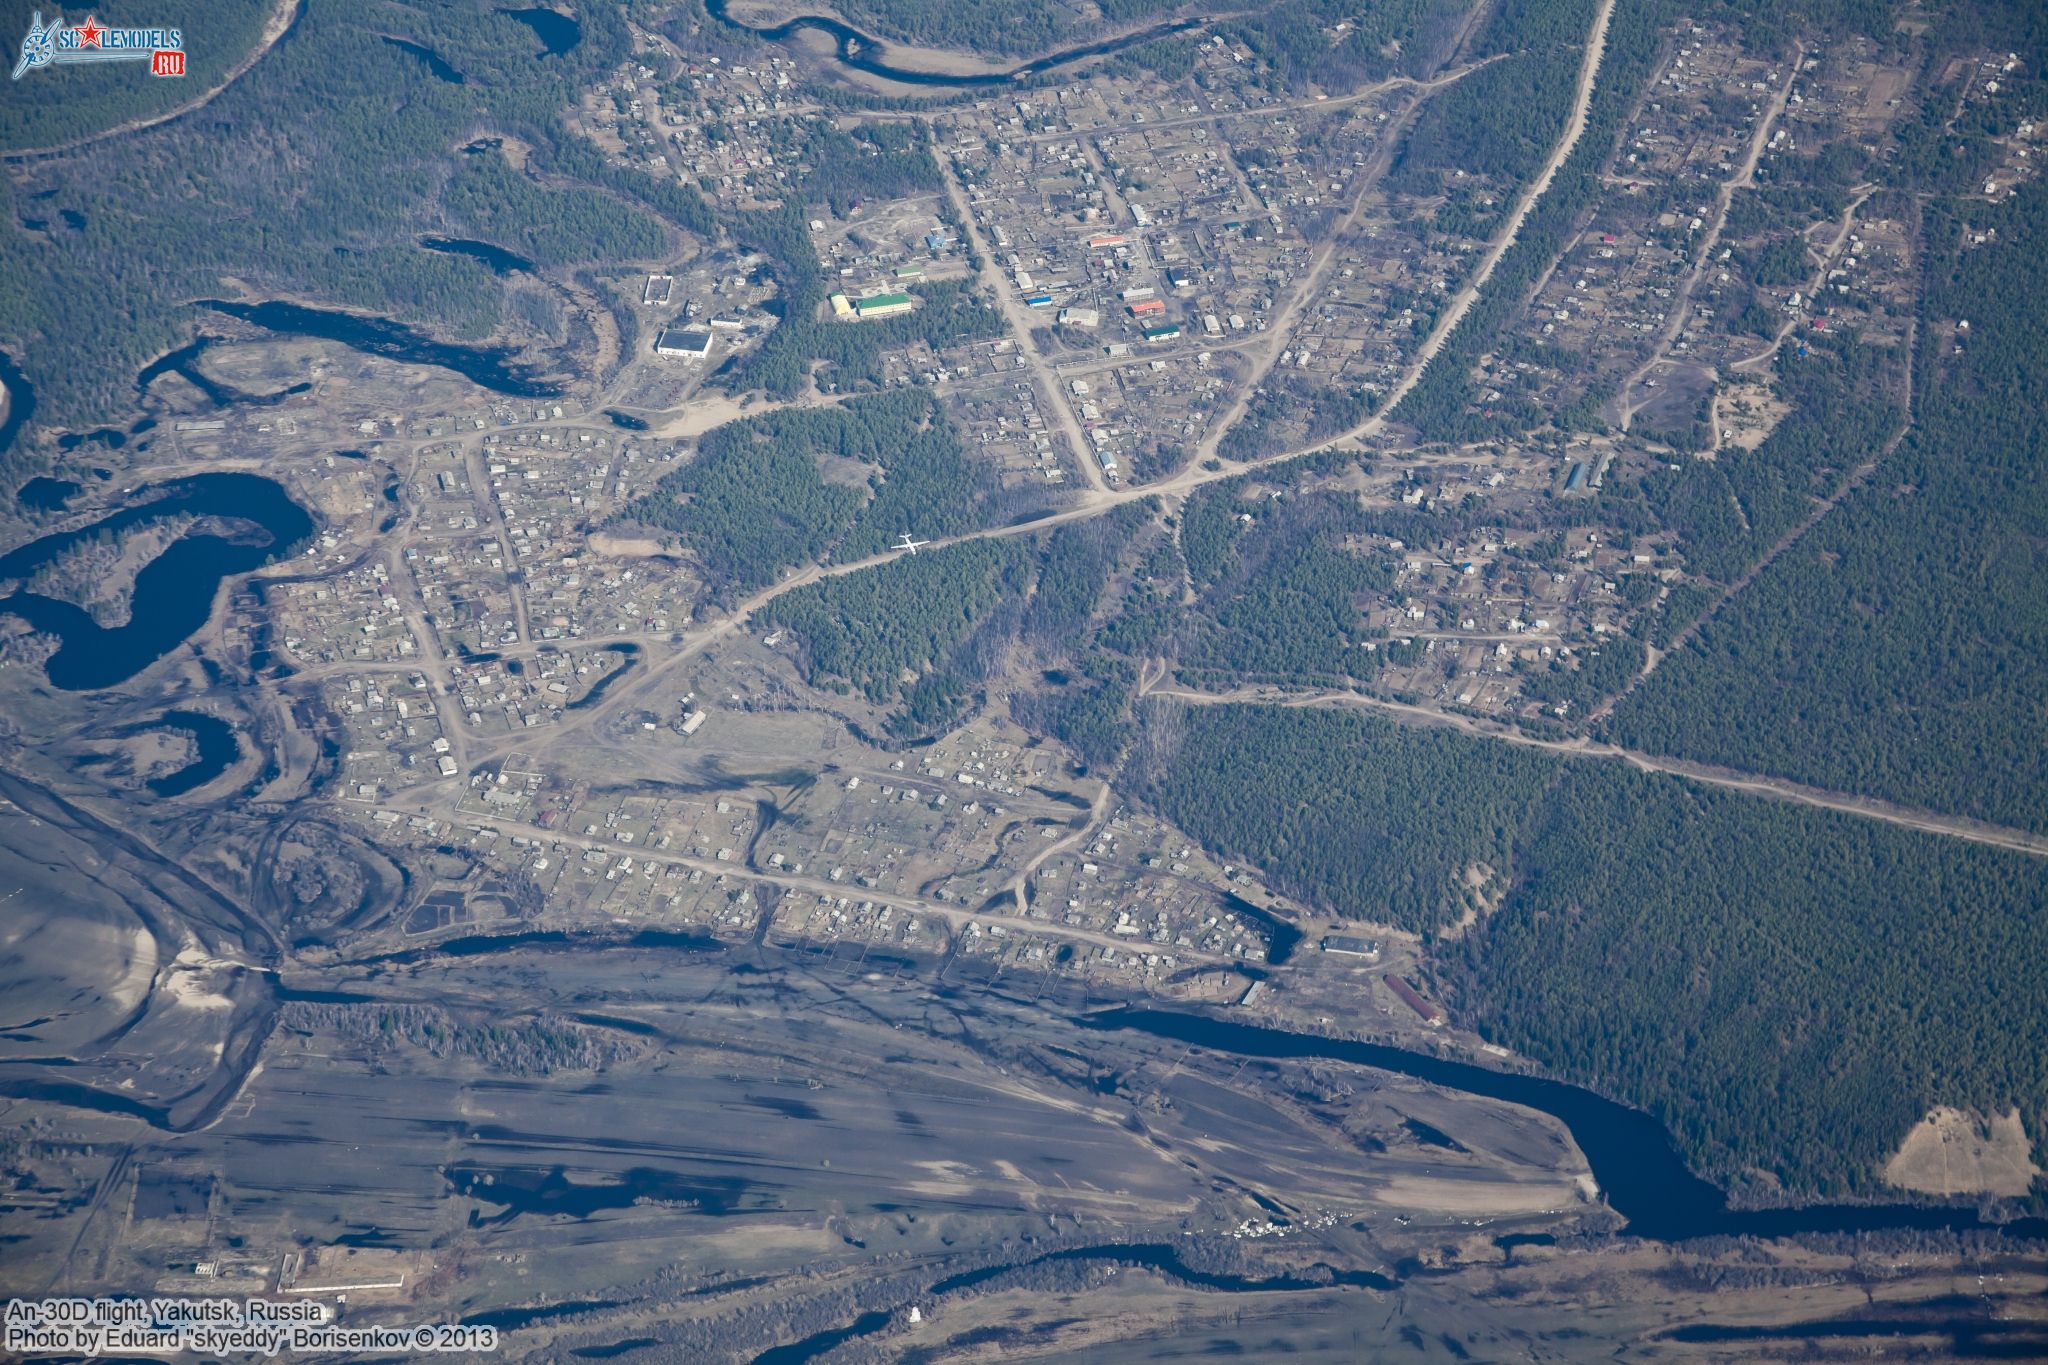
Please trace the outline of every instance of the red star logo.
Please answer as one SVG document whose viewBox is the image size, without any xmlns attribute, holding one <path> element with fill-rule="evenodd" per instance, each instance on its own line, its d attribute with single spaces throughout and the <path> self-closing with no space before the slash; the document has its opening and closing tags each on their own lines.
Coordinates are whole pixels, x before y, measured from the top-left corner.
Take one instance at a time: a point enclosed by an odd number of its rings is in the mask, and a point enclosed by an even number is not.
<svg viewBox="0 0 2048 1365">
<path fill-rule="evenodd" d="M 101 44 L 101 37 L 104 31 L 96 23 L 96 19 L 89 16 L 85 23 L 76 27 L 80 48 L 99 48 Z"/>
</svg>

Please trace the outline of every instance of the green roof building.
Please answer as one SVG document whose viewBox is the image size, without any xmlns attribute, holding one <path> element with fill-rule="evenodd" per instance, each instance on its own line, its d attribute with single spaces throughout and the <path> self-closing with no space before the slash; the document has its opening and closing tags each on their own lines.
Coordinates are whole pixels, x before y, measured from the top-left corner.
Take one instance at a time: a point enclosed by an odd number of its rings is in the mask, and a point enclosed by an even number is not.
<svg viewBox="0 0 2048 1365">
<path fill-rule="evenodd" d="M 908 294 L 897 292 L 879 294 L 854 300 L 853 306 L 858 316 L 863 320 L 893 316 L 912 311 L 912 299 Z"/>
</svg>

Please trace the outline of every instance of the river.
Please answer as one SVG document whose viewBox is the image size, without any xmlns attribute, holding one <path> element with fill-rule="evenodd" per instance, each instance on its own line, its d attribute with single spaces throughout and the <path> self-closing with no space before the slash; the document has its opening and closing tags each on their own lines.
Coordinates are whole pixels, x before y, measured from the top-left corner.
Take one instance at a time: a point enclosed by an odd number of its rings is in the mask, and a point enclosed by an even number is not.
<svg viewBox="0 0 2048 1365">
<path fill-rule="evenodd" d="M 1731 1210 L 1723 1190 L 1693 1174 L 1680 1156 L 1668 1130 L 1653 1116 L 1565 1082 L 1416 1053 L 1381 1044 L 1308 1035 L 1173 1011 L 1126 1007 L 1084 1017 L 1081 1026 L 1102 1031 L 1131 1030 L 1245 1058 L 1323 1058 L 1407 1075 L 1442 1087 L 1539 1110 L 1562 1121 L 1583 1153 L 1611 1207 L 1628 1221 L 1627 1235 L 1673 1242 L 1711 1236 L 1773 1237 L 1900 1230 L 2002 1231 L 2017 1237 L 2048 1240 L 2048 1218 L 2027 1218 L 2001 1224 L 1981 1218 L 1974 1209 L 1917 1205 L 1821 1205 L 1755 1210 Z"/>
<path fill-rule="evenodd" d="M 805 28 L 826 34 L 835 41 L 838 61 L 846 67 L 903 84 L 948 88 L 996 87 L 1010 84 L 1077 61 L 1118 52 L 1149 41 L 1201 27 L 1205 20 L 1168 21 L 1136 32 L 1066 49 L 998 73 L 956 74 L 892 66 L 880 59 L 887 45 L 831 16 L 803 15 L 772 26 L 755 27 L 730 16 L 730 0 L 705 0 L 706 10 L 714 20 L 773 42 L 783 42 Z"/>
</svg>

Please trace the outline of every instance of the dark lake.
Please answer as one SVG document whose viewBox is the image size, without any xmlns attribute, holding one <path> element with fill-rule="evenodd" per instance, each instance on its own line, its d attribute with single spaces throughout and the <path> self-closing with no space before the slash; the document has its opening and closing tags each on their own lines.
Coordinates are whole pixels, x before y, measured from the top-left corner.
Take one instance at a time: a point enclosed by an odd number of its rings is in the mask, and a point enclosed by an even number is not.
<svg viewBox="0 0 2048 1365">
<path fill-rule="evenodd" d="M 367 354 L 448 369 L 492 391 L 510 396 L 536 398 L 560 396 L 561 386 L 539 378 L 531 369 L 516 363 L 505 348 L 460 345 L 436 341 L 419 332 L 386 319 L 313 308 L 274 299 L 255 305 L 215 300 L 199 300 L 200 305 L 281 334 L 300 335 L 338 342 Z"/>
<path fill-rule="evenodd" d="M 722 952 L 725 945 L 717 939 L 684 931 L 645 929 L 621 936 L 598 932 L 573 932 L 562 930 L 538 930 L 499 934 L 478 934 L 447 939 L 434 945 L 391 952 L 364 959 L 366 963 L 414 963 L 439 959 L 487 956 L 516 950 L 537 951 L 571 951 L 634 948 L 667 949 L 689 952 Z"/>
<path fill-rule="evenodd" d="M 1220 1292 L 1285 1292 L 1341 1286 L 1370 1288 L 1385 1291 L 1399 1288 L 1398 1282 L 1371 1271 L 1339 1271 L 1326 1266 L 1316 1268 L 1320 1273 L 1309 1275 L 1282 1273 L 1269 1276 L 1248 1276 L 1199 1270 L 1187 1263 L 1173 1245 L 1166 1243 L 1134 1243 L 1074 1247 L 1047 1253 L 1026 1261 L 1002 1264 L 956 1274 L 934 1283 L 927 1292 L 934 1297 L 989 1281 L 1011 1272 L 1047 1264 L 1075 1261 L 1107 1261 L 1119 1264 L 1144 1266 Z"/>
<path fill-rule="evenodd" d="M 1267 962 L 1272 965 L 1281 965 L 1287 962 L 1302 939 L 1302 934 L 1291 922 L 1264 909 L 1233 893 L 1225 893 L 1224 900 L 1230 909 L 1262 927 L 1269 936 Z"/>
<path fill-rule="evenodd" d="M 572 1349 L 569 1354 L 578 1359 L 610 1359 L 659 1344 L 655 1337 L 635 1337 L 607 1345 L 585 1347 Z"/>
<path fill-rule="evenodd" d="M 443 1176 L 453 1191 L 476 1201 L 497 1206 L 503 1211 L 489 1220 L 473 1217 L 473 1224 L 508 1221 L 522 1214 L 585 1220 L 600 1212 L 630 1208 L 643 1201 L 683 1205 L 709 1217 L 779 1208 L 773 1195 L 763 1195 L 757 1182 L 730 1176 L 691 1177 L 652 1167 L 633 1167 L 601 1181 L 570 1181 L 560 1166 L 547 1169 L 463 1166 L 448 1169 Z"/>
<path fill-rule="evenodd" d="M 424 64 L 432 75 L 446 83 L 459 85 L 467 83 L 464 74 L 450 64 L 431 48 L 403 39 L 387 35 L 381 35 L 384 42 L 416 57 Z"/>
<path fill-rule="evenodd" d="M 16 492 L 17 502 L 23 507 L 37 511 L 61 511 L 82 489 L 82 485 L 75 481 L 39 475 L 24 482 Z"/>
<path fill-rule="evenodd" d="M 59 437 L 57 443 L 60 450 L 68 452 L 87 444 L 97 444 L 109 449 L 121 449 L 126 443 L 129 434 L 117 428 L 103 427 L 87 432 L 70 432 Z"/>
<path fill-rule="evenodd" d="M 197 387 L 214 406 L 226 406 L 238 396 L 236 391 L 219 383 L 199 369 L 197 361 L 206 350 L 223 339 L 215 336 L 201 335 L 186 345 L 169 352 L 146 365 L 138 372 L 135 386 L 138 392 L 145 392 L 158 378 L 173 372 Z"/>
<path fill-rule="evenodd" d="M 598 704 L 610 687 L 634 668 L 637 661 L 634 656 L 639 652 L 637 646 L 630 644 L 622 644 L 616 647 L 625 657 L 621 663 L 598 680 L 584 696 L 567 704 L 564 711 L 576 711 L 588 709 Z"/>
<path fill-rule="evenodd" d="M 193 740 L 196 752 L 193 761 L 174 772 L 148 781 L 147 786 L 160 797 L 178 796 L 202 786 L 219 776 L 239 757 L 240 751 L 232 725 L 219 717 L 207 713 L 172 709 L 159 720 L 141 728 L 152 729 L 171 728 L 184 732 Z"/>
<path fill-rule="evenodd" d="M 24 580 L 61 554 L 101 532 L 121 532 L 180 512 L 252 523 L 254 534 L 185 534 L 136 574 L 129 622 L 109 629 L 101 626 L 81 607 L 19 588 L 0 600 L 0 609 L 57 638 L 61 644 L 45 665 L 50 683 L 64 690 L 100 689 L 127 680 L 181 644 L 206 623 L 221 582 L 289 553 L 313 531 L 313 518 L 272 480 L 243 472 L 196 475 L 138 490 L 138 503 L 78 529 L 41 537 L 0 557 L 0 579 Z"/>
<path fill-rule="evenodd" d="M 542 1322 L 583 1313 L 600 1312 L 620 1305 L 617 1300 L 571 1300 L 538 1307 L 491 1310 L 470 1315 L 460 1319 L 463 1325 L 485 1325 L 498 1327 L 502 1330 L 516 1330 Z"/>
<path fill-rule="evenodd" d="M 706 10 L 714 20 L 778 43 L 806 28 L 826 34 L 835 41 L 838 61 L 847 67 L 905 84 L 952 88 L 1003 86 L 1085 58 L 1111 54 L 1159 38 L 1202 26 L 1203 20 L 1181 20 L 1159 24 L 1138 32 L 1066 49 L 1001 72 L 976 75 L 950 75 L 931 71 L 894 67 L 879 59 L 886 45 L 837 19 L 818 15 L 802 15 L 773 26 L 757 27 L 731 17 L 729 0 L 705 0 Z"/>
<path fill-rule="evenodd" d="M 1124 1008 L 1081 1018 L 1083 1028 L 1132 1030 L 1237 1056 L 1263 1058 L 1324 1058 L 1405 1074 L 1439 1086 L 1540 1110 L 1562 1121 L 1578 1144 L 1610 1205 L 1628 1221 L 1627 1235 L 1670 1241 L 1712 1236 L 1784 1237 L 1797 1235 L 1901 1230 L 2000 1231 L 2022 1238 L 2048 1239 L 2048 1218 L 2025 1218 L 2002 1224 L 1982 1218 L 1974 1209 L 1918 1205 L 1812 1205 L 1779 1209 L 1731 1210 L 1723 1190 L 1692 1173 L 1678 1153 L 1669 1132 L 1656 1117 L 1564 1082 L 1411 1052 L 1382 1044 L 1312 1036 L 1172 1011 Z"/>
<path fill-rule="evenodd" d="M 180 372 L 193 363 L 209 347 L 221 338 L 201 335 L 186 345 L 169 352 L 146 365 L 137 373 L 136 386 L 138 391 L 145 390 L 158 378 L 167 373 Z"/>
<path fill-rule="evenodd" d="M 573 49 L 582 40 L 581 24 L 572 17 L 555 10 L 542 7 L 528 8 L 499 8 L 496 12 L 518 21 L 528 27 L 543 44 L 543 56 L 559 56 Z"/>
<path fill-rule="evenodd" d="M 464 256 L 482 262 L 496 274 L 502 276 L 517 272 L 533 273 L 534 263 L 521 255 L 491 243 L 470 239 L 426 236 L 419 239 L 423 248 L 440 253 Z"/>
</svg>

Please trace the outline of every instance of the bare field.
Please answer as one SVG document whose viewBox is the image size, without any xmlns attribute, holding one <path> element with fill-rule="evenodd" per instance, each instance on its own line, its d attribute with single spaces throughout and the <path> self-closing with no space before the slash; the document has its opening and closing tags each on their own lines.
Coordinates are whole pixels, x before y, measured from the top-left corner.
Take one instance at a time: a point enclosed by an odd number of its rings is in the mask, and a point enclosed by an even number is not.
<svg viewBox="0 0 2048 1365">
<path fill-rule="evenodd" d="M 1986 1194 L 2022 1198 L 2042 1172 L 2031 1159 L 2032 1145 L 2017 1108 L 1989 1117 L 1944 1106 L 1936 1108 L 1911 1130 L 1883 1171 L 1885 1181 L 1895 1187 L 1944 1196 Z"/>
</svg>

